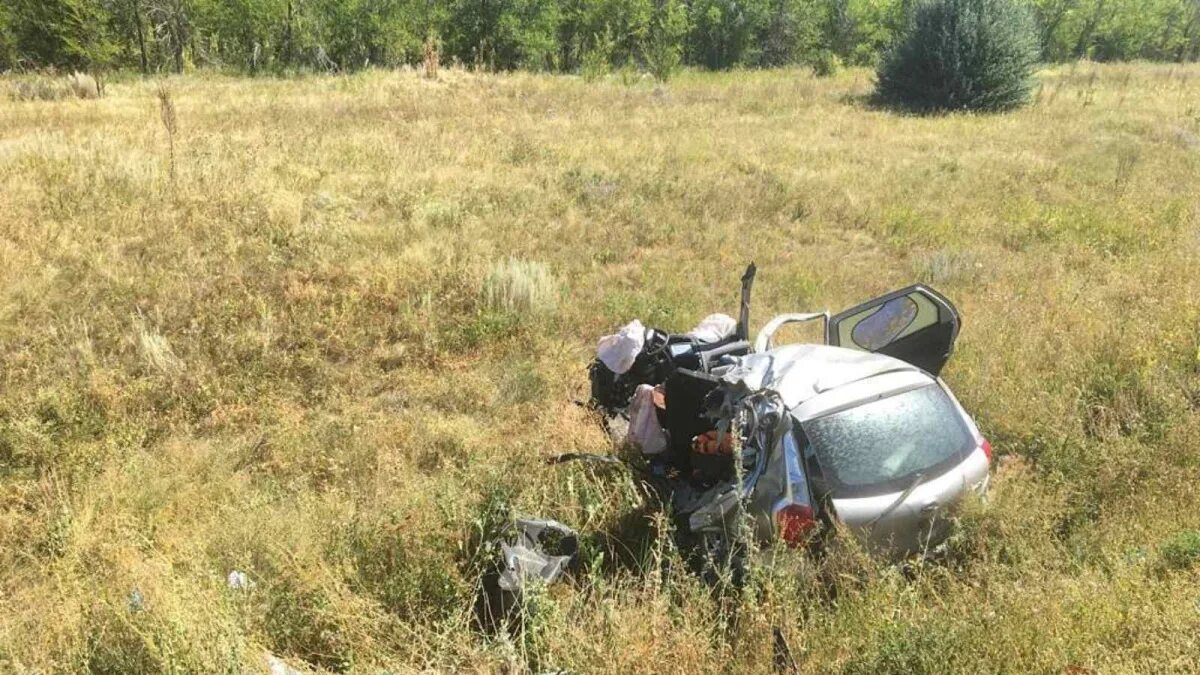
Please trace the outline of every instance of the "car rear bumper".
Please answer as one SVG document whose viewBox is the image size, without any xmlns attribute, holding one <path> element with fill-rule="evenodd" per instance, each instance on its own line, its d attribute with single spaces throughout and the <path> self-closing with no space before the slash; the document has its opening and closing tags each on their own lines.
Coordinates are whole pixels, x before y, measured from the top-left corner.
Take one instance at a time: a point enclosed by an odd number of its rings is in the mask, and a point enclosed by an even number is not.
<svg viewBox="0 0 1200 675">
<path fill-rule="evenodd" d="M 943 474 L 918 485 L 907 494 L 897 493 L 861 498 L 833 500 L 834 515 L 870 549 L 902 556 L 926 551 L 940 544 L 950 533 L 954 508 L 971 492 L 982 494 L 987 490 L 989 479 L 987 458 L 981 450 L 976 450 L 964 461 Z"/>
</svg>

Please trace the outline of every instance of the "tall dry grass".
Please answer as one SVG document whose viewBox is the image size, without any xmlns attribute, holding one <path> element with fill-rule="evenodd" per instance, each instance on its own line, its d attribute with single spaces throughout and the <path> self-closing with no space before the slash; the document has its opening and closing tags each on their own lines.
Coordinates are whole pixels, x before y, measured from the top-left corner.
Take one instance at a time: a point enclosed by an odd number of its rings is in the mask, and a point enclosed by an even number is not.
<svg viewBox="0 0 1200 675">
<path fill-rule="evenodd" d="M 62 77 L 39 75 L 12 77 L 8 89 L 10 99 L 17 101 L 58 101 L 66 98 L 89 99 L 99 99 L 104 92 L 99 80 L 90 74 L 74 72 Z"/>
<path fill-rule="evenodd" d="M 303 670 L 771 671 L 777 629 L 801 672 L 1191 672 L 1199 669 L 1199 494 L 1200 298 L 1200 154 L 1186 140 L 1200 132 L 1195 67 L 1080 65 L 1044 72 L 1037 104 L 1008 116 L 901 117 L 869 108 L 870 74 L 854 70 L 819 80 L 797 71 L 680 75 L 668 88 L 528 75 L 386 73 L 248 81 L 209 76 L 172 79 L 174 163 L 163 163 L 165 106 L 153 82 L 114 82 L 97 102 L 0 103 L 0 600 L 0 670 L 23 672 L 242 672 L 263 668 L 267 651 Z M 957 301 L 966 325 L 946 378 L 992 440 L 1000 459 L 990 500 L 964 509 L 961 529 L 943 558 L 902 568 L 879 565 L 840 543 L 824 558 L 774 550 L 741 590 L 707 587 L 687 571 L 662 519 L 628 474 L 586 466 L 544 467 L 546 454 L 610 450 L 607 439 L 576 405 L 596 336 L 629 319 L 682 330 L 710 311 L 734 309 L 738 273 L 750 259 L 759 263 L 755 315 L 844 306 L 920 278 Z M 481 635 L 471 615 L 487 538 L 511 513 L 554 517 L 578 527 L 584 540 L 580 576 L 530 599 L 521 634 Z M 229 588 L 230 571 L 244 571 L 253 587 Z"/>
</svg>

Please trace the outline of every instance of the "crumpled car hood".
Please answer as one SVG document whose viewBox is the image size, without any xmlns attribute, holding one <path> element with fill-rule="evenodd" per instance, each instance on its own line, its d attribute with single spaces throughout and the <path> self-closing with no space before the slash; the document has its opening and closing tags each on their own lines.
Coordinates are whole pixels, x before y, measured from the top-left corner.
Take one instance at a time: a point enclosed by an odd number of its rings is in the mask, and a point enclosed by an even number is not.
<svg viewBox="0 0 1200 675">
<path fill-rule="evenodd" d="M 889 372 L 920 370 L 909 364 L 887 356 L 844 348 L 813 344 L 790 344 L 766 352 L 751 354 L 741 358 L 739 364 L 721 378 L 724 383 L 744 389 L 746 393 L 766 389 L 779 393 L 787 409 L 793 409 L 808 400 L 822 393 L 846 384 Z"/>
</svg>

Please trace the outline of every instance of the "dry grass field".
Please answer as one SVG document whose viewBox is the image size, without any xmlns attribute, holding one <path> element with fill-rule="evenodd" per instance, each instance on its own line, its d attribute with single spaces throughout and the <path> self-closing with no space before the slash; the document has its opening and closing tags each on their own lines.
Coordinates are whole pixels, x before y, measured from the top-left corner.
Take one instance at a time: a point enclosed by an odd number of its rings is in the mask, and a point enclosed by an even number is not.
<svg viewBox="0 0 1200 675">
<path fill-rule="evenodd" d="M 304 671 L 771 672 L 773 627 L 781 629 L 802 672 L 1195 672 L 1200 670 L 1200 533 L 1200 448 L 1200 67 L 1080 64 L 1043 71 L 1036 103 L 1012 115 L 915 118 L 871 108 L 869 71 L 818 79 L 797 70 L 684 75 L 670 83 L 443 71 L 436 82 L 405 71 L 281 80 L 199 76 L 109 83 L 101 100 L 16 101 L 0 95 L 0 672 L 261 672 L 266 650 Z M 584 465 L 544 466 L 543 457 L 565 451 L 610 452 L 609 443 L 578 406 L 597 336 L 631 318 L 682 331 L 711 311 L 734 312 L 738 277 L 747 261 L 757 261 L 756 326 L 776 312 L 838 308 L 920 279 L 956 301 L 966 325 L 945 377 L 997 448 L 992 497 L 967 509 L 945 558 L 899 570 L 838 547 L 823 559 L 782 551 L 740 591 L 708 588 L 684 569 L 658 516 L 626 474 Z M 484 534 L 511 514 L 557 517 L 584 536 L 583 572 L 529 600 L 522 634 L 485 637 L 471 623 Z M 244 570 L 254 587 L 229 589 L 229 571 Z"/>
</svg>

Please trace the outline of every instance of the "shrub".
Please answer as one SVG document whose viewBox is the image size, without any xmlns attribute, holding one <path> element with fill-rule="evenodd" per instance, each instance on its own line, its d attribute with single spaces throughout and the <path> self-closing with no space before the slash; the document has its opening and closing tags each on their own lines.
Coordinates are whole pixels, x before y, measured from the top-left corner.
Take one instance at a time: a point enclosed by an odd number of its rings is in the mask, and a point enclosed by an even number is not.
<svg viewBox="0 0 1200 675">
<path fill-rule="evenodd" d="M 35 77 L 30 79 L 18 80 L 12 85 L 11 98 L 17 101 L 52 101 L 61 99 L 66 95 L 66 91 L 50 79 L 42 77 Z"/>
<path fill-rule="evenodd" d="M 811 58 L 809 64 L 812 69 L 814 74 L 818 77 L 829 77 L 836 74 L 841 67 L 841 62 L 838 56 L 833 52 L 827 49 L 822 49 L 815 52 Z"/>
<path fill-rule="evenodd" d="M 545 312 L 556 308 L 558 299 L 558 285 L 553 276 L 544 264 L 514 259 L 509 259 L 493 265 L 484 282 L 482 293 L 485 307 L 491 310 L 517 314 Z"/>
<path fill-rule="evenodd" d="M 687 18 L 685 5 L 677 0 L 667 0 L 660 8 L 651 28 L 649 41 L 644 51 L 644 57 L 649 71 L 659 82 L 665 82 L 675 73 L 682 61 L 682 43 L 687 31 Z"/>
<path fill-rule="evenodd" d="M 66 84 L 71 93 L 78 98 L 85 99 L 95 99 L 100 98 L 101 92 L 98 81 L 92 76 L 81 72 L 75 72 L 66 77 Z"/>
<path fill-rule="evenodd" d="M 936 251 L 915 257 L 914 269 L 919 279 L 927 283 L 942 284 L 972 281 L 978 277 L 983 265 L 973 252 L 942 248 Z"/>
<path fill-rule="evenodd" d="M 907 31 L 884 57 L 878 70 L 877 97 L 885 104 L 922 112 L 954 110 L 999 111 L 1015 108 L 1027 102 L 1032 88 L 1032 71 L 1038 57 L 1037 39 L 1031 16 L 1025 8 L 1010 0 L 928 0 L 916 8 Z"/>
<path fill-rule="evenodd" d="M 135 317 L 135 330 L 137 341 L 144 359 L 151 369 L 169 377 L 174 377 L 186 370 L 186 365 L 174 352 L 167 338 L 153 328 L 146 325 L 140 317 Z"/>
<path fill-rule="evenodd" d="M 582 55 L 581 64 L 581 75 L 586 82 L 594 82 L 601 79 L 610 72 L 612 56 L 616 47 L 615 40 L 607 26 L 603 33 L 599 33 L 594 36 L 592 44 Z"/>
<path fill-rule="evenodd" d="M 733 0 L 695 0 L 689 4 L 691 33 L 689 41 L 692 62 L 700 64 L 712 69 L 726 69 L 755 62 L 761 33 L 768 23 L 767 6 L 761 2 L 737 2 Z"/>
<path fill-rule="evenodd" d="M 440 65 L 440 59 L 438 39 L 431 33 L 425 41 L 423 48 L 423 66 L 424 76 L 429 79 L 437 79 Z"/>
<path fill-rule="evenodd" d="M 1185 530 L 1172 537 L 1162 546 L 1161 553 L 1162 562 L 1164 566 L 1173 569 L 1187 569 L 1200 563 L 1200 530 Z"/>
<path fill-rule="evenodd" d="M 39 75 L 27 78 L 19 79 L 13 83 L 10 96 L 14 101 L 55 101 L 68 98 L 93 99 L 101 98 L 101 89 L 97 80 L 89 74 L 75 72 L 61 79 L 53 78 Z"/>
</svg>

